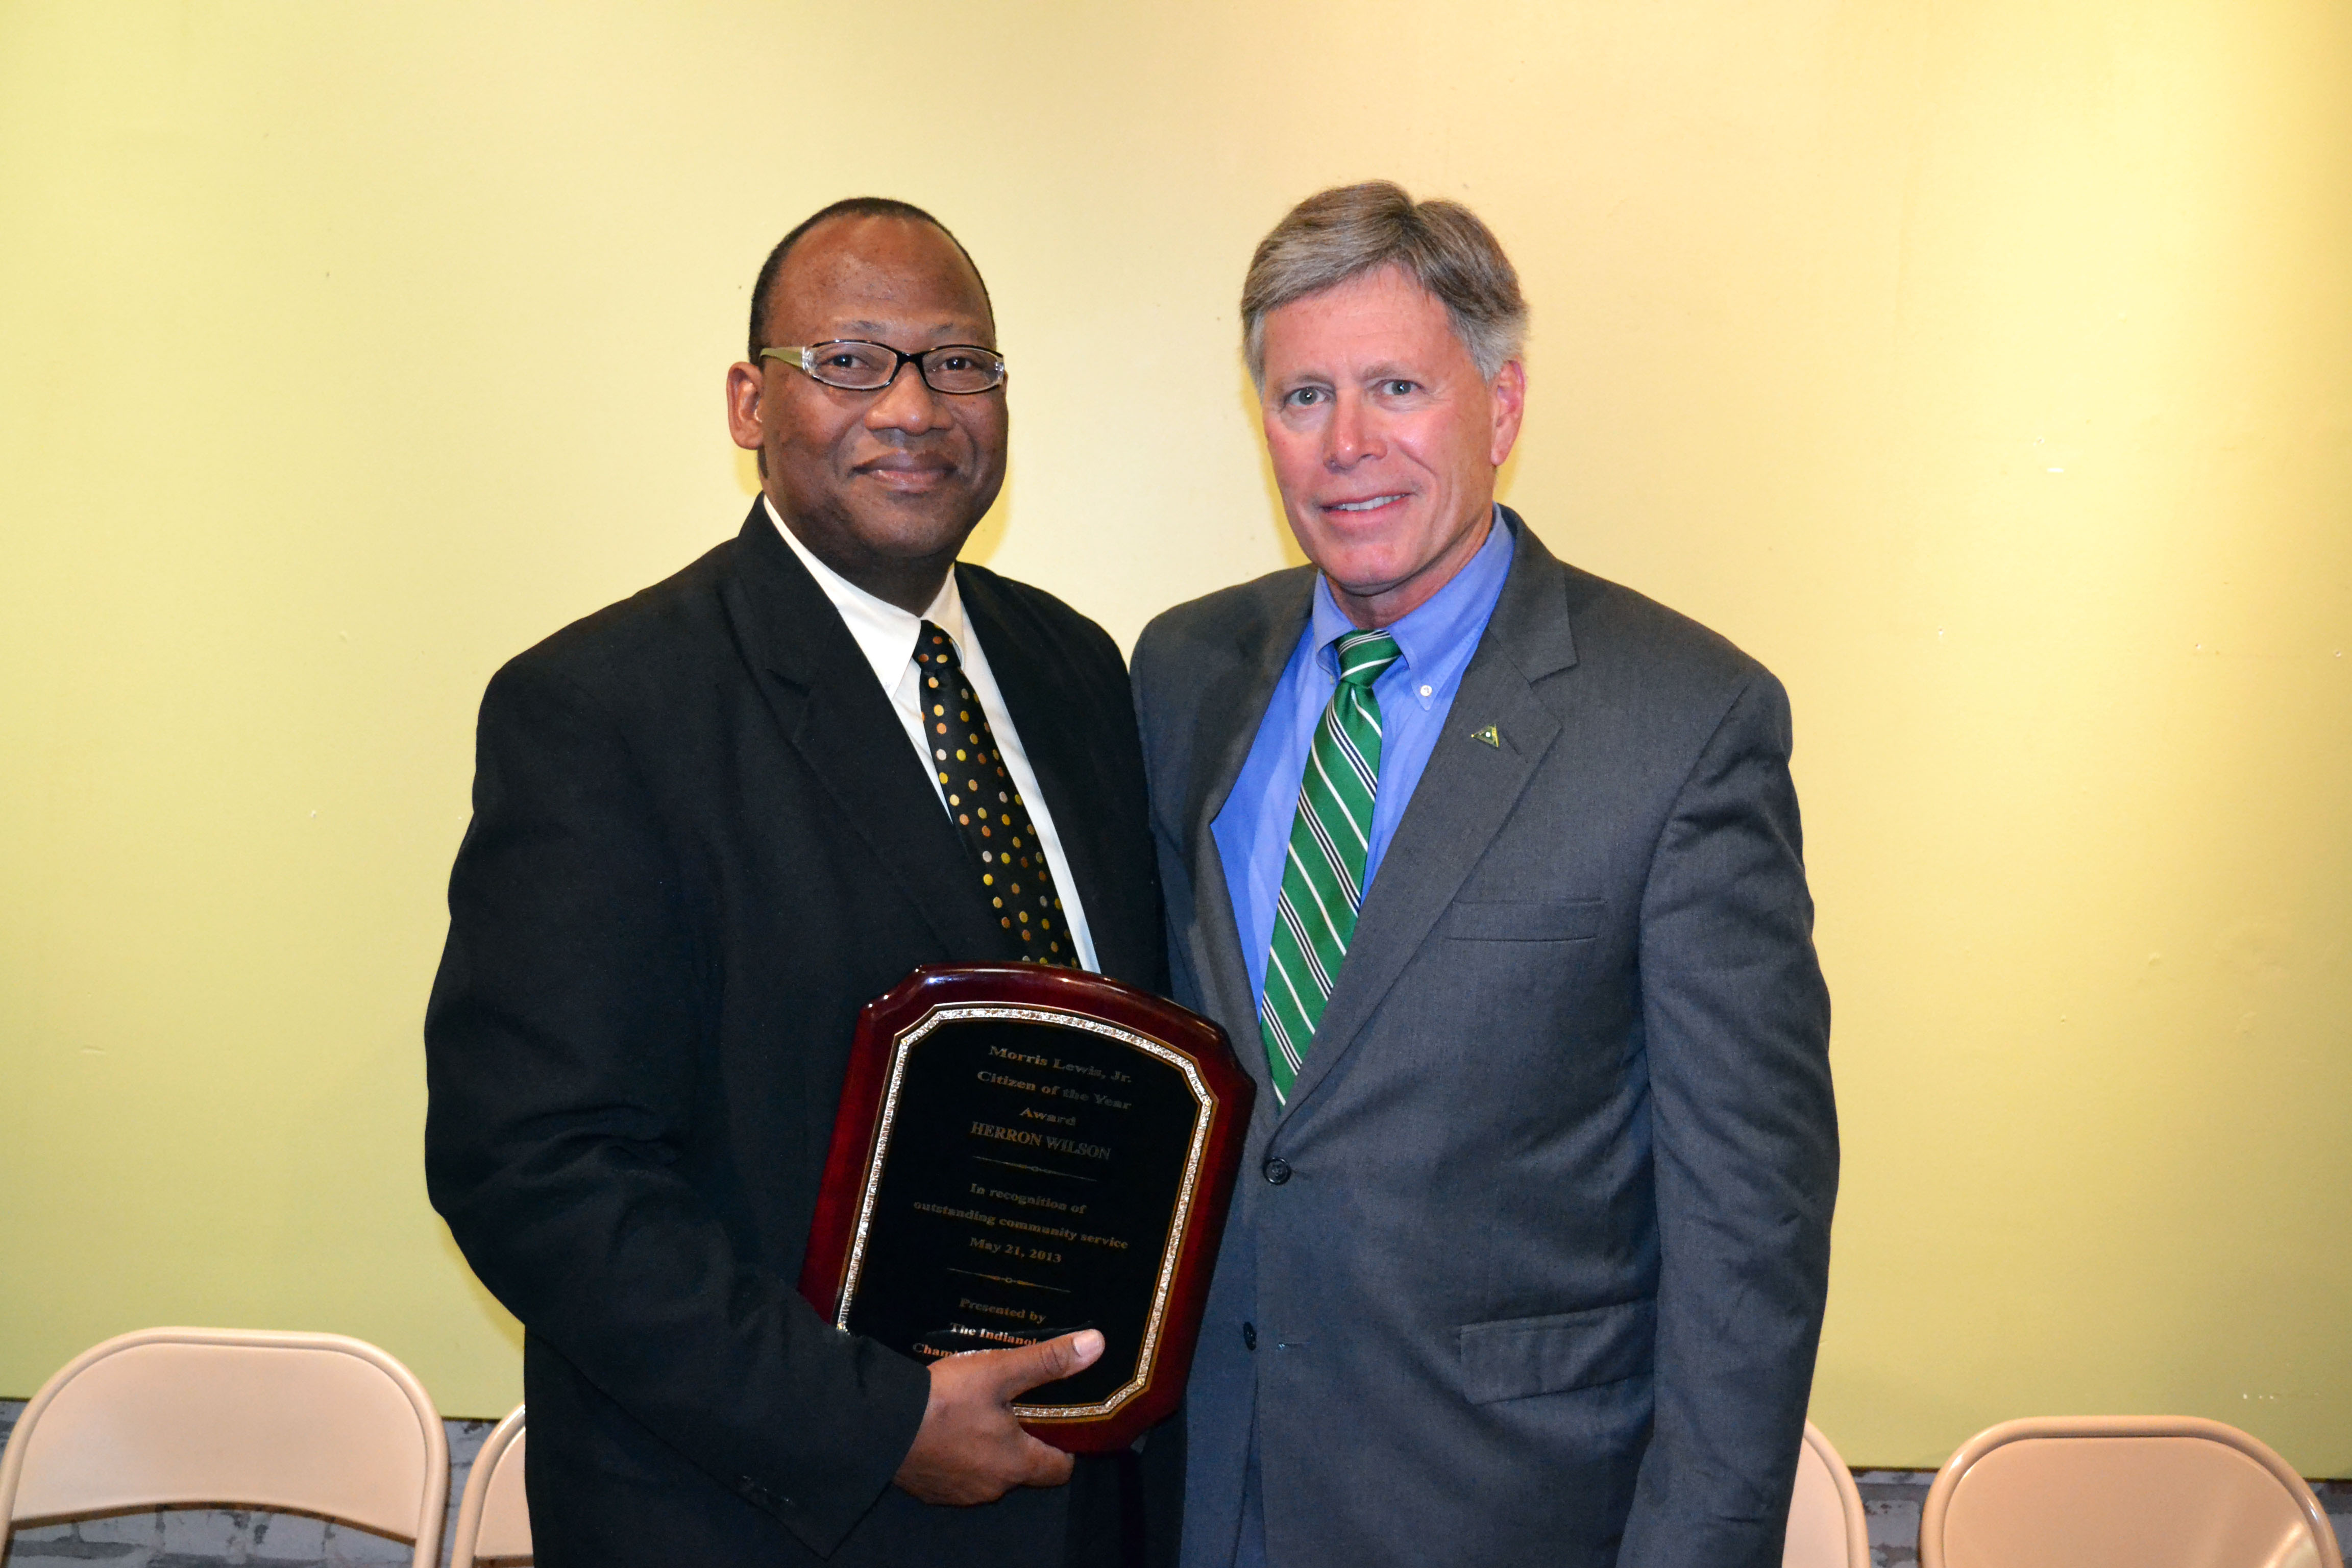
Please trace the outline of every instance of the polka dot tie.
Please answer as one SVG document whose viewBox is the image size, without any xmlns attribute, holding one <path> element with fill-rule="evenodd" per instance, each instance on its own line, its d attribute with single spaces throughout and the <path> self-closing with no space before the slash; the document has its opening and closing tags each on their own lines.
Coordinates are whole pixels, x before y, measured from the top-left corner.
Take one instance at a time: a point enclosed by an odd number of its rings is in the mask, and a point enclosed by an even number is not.
<svg viewBox="0 0 2352 1568">
<path fill-rule="evenodd" d="M 983 893 L 1003 928 L 1017 936 L 1024 961 L 1076 967 L 1078 963 L 1048 863 L 1024 805 L 1003 763 L 987 719 L 961 667 L 952 640 L 933 623 L 923 621 L 914 656 L 920 672 L 924 729 L 939 779 L 959 832 L 978 862 Z"/>
</svg>

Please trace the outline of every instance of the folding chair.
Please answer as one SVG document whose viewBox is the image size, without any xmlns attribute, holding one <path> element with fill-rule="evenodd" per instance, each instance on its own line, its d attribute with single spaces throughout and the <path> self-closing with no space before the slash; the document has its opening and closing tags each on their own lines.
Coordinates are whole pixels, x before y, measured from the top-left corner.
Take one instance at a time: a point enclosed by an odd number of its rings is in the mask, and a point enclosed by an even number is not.
<svg viewBox="0 0 2352 1568">
<path fill-rule="evenodd" d="M 1865 1518 L 1860 1495 L 1849 1468 L 1825 1436 L 1808 1420 L 1804 1427 L 1784 1547 L 1783 1568 L 1871 1568 Z"/>
<path fill-rule="evenodd" d="M 1966 1442 L 1939 1470 L 1923 1507 L 1919 1552 L 1922 1568 L 2340 1568 L 2342 1562 L 2327 1519 L 2308 1486 L 2271 1449 L 2242 1431 L 2211 1420 L 2175 1416 L 2085 1416 L 2016 1420 L 1993 1426 Z"/>
<path fill-rule="evenodd" d="M 413 1374 L 381 1349 L 341 1335 L 164 1327 L 124 1334 L 84 1352 L 47 1381 L 24 1410 L 0 1458 L 0 1552 L 16 1525 L 159 1506 L 211 1505 L 303 1512 L 415 1542 L 414 1568 L 436 1568 L 449 1477 L 445 1430 L 430 1398 Z"/>
<path fill-rule="evenodd" d="M 525 1406 L 518 1405 L 490 1432 L 475 1460 L 461 1499 L 452 1540 L 451 1568 L 469 1568 L 481 1560 L 528 1561 L 533 1552 L 524 1481 L 525 1445 Z"/>
</svg>

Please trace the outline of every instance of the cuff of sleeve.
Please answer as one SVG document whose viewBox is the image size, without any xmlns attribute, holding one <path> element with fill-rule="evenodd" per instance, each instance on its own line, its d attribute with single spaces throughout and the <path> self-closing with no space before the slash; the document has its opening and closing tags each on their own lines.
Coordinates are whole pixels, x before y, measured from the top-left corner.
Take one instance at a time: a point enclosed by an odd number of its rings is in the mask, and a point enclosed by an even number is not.
<svg viewBox="0 0 2352 1568">
<path fill-rule="evenodd" d="M 859 1382 L 865 1408 L 845 1421 L 846 1412 L 811 1412 L 811 1418 L 822 1426 L 850 1426 L 822 1476 L 738 1477 L 732 1484 L 736 1494 L 772 1515 L 818 1556 L 830 1556 L 873 1506 L 897 1473 L 917 1435 L 929 1403 L 929 1381 L 926 1367 L 867 1341 L 860 1345 Z"/>
</svg>

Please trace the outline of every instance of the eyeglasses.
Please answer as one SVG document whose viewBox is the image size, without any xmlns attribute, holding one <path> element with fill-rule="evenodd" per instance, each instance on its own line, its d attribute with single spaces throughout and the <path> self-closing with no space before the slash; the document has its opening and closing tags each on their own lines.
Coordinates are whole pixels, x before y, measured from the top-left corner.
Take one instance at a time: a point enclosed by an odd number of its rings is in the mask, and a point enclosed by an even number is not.
<svg viewBox="0 0 2352 1568">
<path fill-rule="evenodd" d="M 835 340 L 807 346 L 787 345 L 763 348 L 761 358 L 776 360 L 799 370 L 822 384 L 846 390 L 877 391 L 891 385 L 902 366 L 913 363 L 925 384 L 935 392 L 950 395 L 982 394 L 1003 384 L 1007 374 L 1004 360 L 992 351 L 973 345 L 950 344 L 910 354 L 880 343 L 856 340 Z"/>
</svg>

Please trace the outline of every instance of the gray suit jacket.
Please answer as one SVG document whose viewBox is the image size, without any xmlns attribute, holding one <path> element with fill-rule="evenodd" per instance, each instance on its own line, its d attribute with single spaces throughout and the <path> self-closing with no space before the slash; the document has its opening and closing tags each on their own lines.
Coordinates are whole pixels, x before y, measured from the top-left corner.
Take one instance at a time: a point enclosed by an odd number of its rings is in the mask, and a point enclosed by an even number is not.
<svg viewBox="0 0 2352 1568">
<path fill-rule="evenodd" d="M 1212 821 L 1226 800 L 1308 611 L 1312 569 L 1282 572 L 1173 609 L 1147 627 L 1133 659 L 1178 999 L 1220 1021 L 1263 1087 L 1189 1390 L 1185 1565 L 1230 1562 L 1254 1421 L 1261 1457 L 1267 1547 L 1276 1568 L 1537 1563 L 1777 1568 L 1824 1298 L 1838 1152 L 1827 1052 L 1829 1002 L 1812 950 L 1785 694 L 1772 675 L 1722 638 L 1630 591 L 1561 564 L 1507 510 L 1517 551 L 1501 598 L 1366 903 L 1350 952 L 1286 1108 L 1263 1089 L 1264 1052 Z"/>
</svg>

